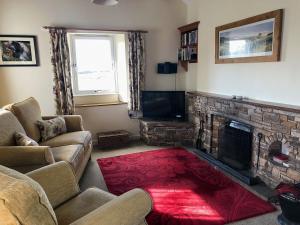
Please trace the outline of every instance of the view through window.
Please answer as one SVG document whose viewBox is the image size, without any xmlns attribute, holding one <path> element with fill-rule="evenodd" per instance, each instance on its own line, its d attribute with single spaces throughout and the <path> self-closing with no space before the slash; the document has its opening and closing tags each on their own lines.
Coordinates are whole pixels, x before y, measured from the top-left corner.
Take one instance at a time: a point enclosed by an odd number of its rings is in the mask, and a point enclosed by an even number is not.
<svg viewBox="0 0 300 225">
<path fill-rule="evenodd" d="M 86 35 L 74 35 L 72 38 L 72 56 L 73 62 L 72 66 L 73 84 L 74 91 L 75 95 L 88 94 L 115 93 L 117 92 L 116 66 L 116 60 L 114 48 L 114 41 L 112 37 L 108 36 L 94 35 L 96 36 Z"/>
</svg>

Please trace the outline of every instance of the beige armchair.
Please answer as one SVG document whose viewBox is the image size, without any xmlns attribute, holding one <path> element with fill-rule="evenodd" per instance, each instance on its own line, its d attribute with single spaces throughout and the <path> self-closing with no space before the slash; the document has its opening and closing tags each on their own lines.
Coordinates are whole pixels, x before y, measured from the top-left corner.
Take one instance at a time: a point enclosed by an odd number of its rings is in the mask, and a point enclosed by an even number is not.
<svg viewBox="0 0 300 225">
<path fill-rule="evenodd" d="M 66 123 L 67 132 L 44 142 L 41 141 L 41 135 L 37 123 L 38 120 L 45 120 L 53 118 L 54 116 L 43 117 L 38 102 L 33 98 L 29 98 L 23 101 L 9 105 L 0 110 L 0 164 L 19 171 L 25 173 L 52 163 L 60 161 L 66 161 L 71 165 L 75 173 L 77 181 L 80 179 L 91 156 L 92 146 L 92 137 L 90 131 L 84 131 L 82 117 L 79 115 L 69 115 L 63 116 Z M 40 146 L 34 147 L 28 146 L 24 147 L 16 146 L 14 135 L 15 132 L 23 133 L 34 140 L 39 143 Z"/>
<path fill-rule="evenodd" d="M 96 188 L 90 188 L 83 192 L 80 191 L 71 167 L 65 162 L 59 162 L 28 173 L 27 176 L 2 166 L 0 166 L 0 225 L 6 224 L 13 225 L 21 224 L 40 225 L 143 225 L 147 224 L 145 220 L 146 215 L 151 211 L 152 203 L 150 196 L 144 191 L 140 189 L 134 189 L 120 196 L 116 196 Z M 2 223 L 5 218 L 6 223 Z"/>
</svg>

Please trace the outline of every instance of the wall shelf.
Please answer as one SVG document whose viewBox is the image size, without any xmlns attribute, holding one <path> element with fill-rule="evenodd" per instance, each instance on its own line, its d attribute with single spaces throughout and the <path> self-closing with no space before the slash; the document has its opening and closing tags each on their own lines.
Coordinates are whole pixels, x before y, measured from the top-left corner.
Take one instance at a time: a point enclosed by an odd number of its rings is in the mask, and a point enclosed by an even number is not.
<svg viewBox="0 0 300 225">
<path fill-rule="evenodd" d="M 191 63 L 197 63 L 198 61 L 198 27 L 200 23 L 200 21 L 195 22 L 178 28 L 181 34 L 181 42 L 180 47 L 178 51 L 178 59 L 180 63 L 180 65 L 186 70 L 184 71 L 188 71 L 188 64 Z"/>
</svg>

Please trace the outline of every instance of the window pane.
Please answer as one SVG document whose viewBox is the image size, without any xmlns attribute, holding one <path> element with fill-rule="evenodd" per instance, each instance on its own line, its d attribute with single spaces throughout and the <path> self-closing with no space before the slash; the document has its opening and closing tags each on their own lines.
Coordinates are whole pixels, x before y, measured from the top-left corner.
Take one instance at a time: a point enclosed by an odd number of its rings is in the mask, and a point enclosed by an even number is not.
<svg viewBox="0 0 300 225">
<path fill-rule="evenodd" d="M 75 42 L 76 59 L 77 69 L 77 73 L 78 91 L 115 91 L 115 80 L 113 64 L 112 51 L 111 41 L 108 39 L 90 39 L 76 39 Z"/>
</svg>

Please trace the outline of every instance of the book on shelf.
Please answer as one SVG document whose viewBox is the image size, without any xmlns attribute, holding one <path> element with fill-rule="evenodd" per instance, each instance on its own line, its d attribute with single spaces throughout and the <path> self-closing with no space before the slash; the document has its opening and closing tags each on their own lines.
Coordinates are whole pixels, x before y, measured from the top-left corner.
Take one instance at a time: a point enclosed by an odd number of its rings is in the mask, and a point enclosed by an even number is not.
<svg viewBox="0 0 300 225">
<path fill-rule="evenodd" d="M 178 48 L 177 51 L 177 57 L 178 61 L 180 61 L 182 57 L 181 54 L 181 48 Z"/>
<path fill-rule="evenodd" d="M 179 48 L 178 51 L 178 60 L 180 61 L 184 61 L 197 60 L 197 49 L 194 47 L 185 47 L 183 48 Z"/>
<path fill-rule="evenodd" d="M 187 48 L 181 48 L 179 49 L 178 50 L 178 60 L 181 61 L 188 61 L 188 53 Z"/>
<path fill-rule="evenodd" d="M 185 48 L 179 48 L 178 51 L 178 60 L 181 61 L 185 61 L 186 56 L 185 52 Z"/>
<path fill-rule="evenodd" d="M 188 42 L 188 33 L 183 33 L 185 34 L 182 34 L 181 42 L 181 46 L 187 46 Z"/>
<path fill-rule="evenodd" d="M 189 45 L 191 45 L 196 44 L 198 40 L 196 39 L 198 39 L 198 35 L 197 31 L 193 31 L 189 32 L 189 39 L 188 37 Z"/>
<path fill-rule="evenodd" d="M 195 48 L 189 48 L 189 60 L 197 60 L 197 48 L 193 47 Z"/>
<path fill-rule="evenodd" d="M 193 31 L 190 31 L 192 32 L 185 33 L 181 35 L 181 46 L 184 46 L 193 45 L 197 44 L 198 40 L 198 34 L 197 30 Z"/>
</svg>

